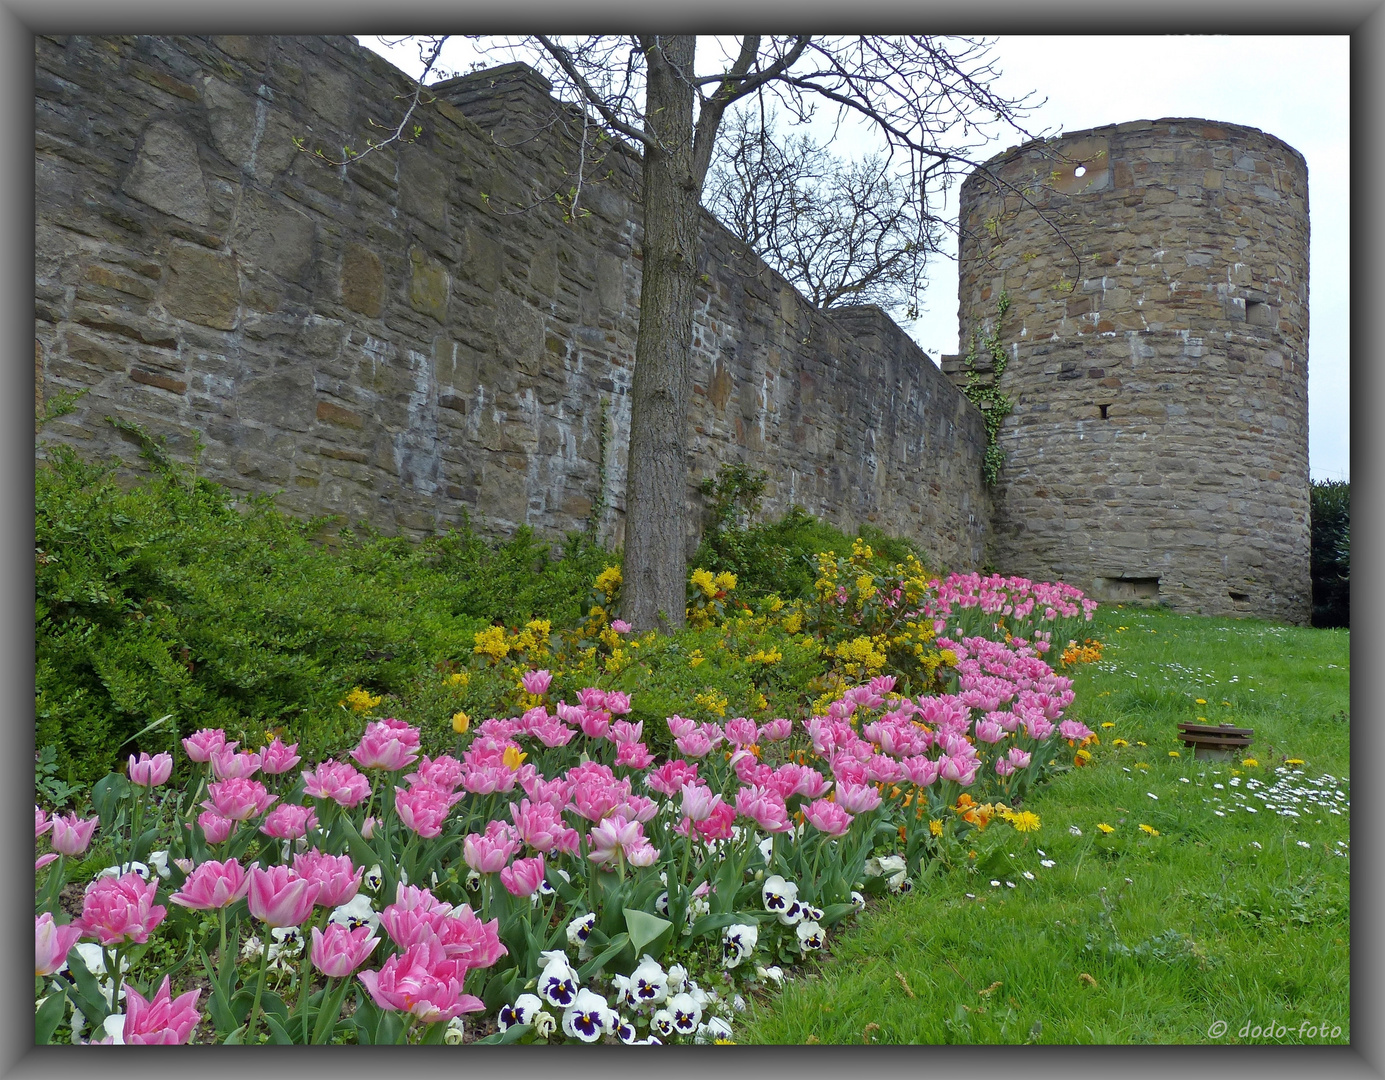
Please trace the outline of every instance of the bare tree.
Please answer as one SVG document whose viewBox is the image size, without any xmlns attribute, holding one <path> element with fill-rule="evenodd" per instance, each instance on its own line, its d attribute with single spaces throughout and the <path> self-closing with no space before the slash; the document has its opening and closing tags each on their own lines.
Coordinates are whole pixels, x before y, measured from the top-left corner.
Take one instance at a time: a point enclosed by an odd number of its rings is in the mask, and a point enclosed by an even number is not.
<svg viewBox="0 0 1385 1080">
<path fill-rule="evenodd" d="M 806 135 L 780 135 L 773 116 L 744 110 L 725 120 L 723 137 L 715 151 L 705 187 L 704 204 L 739 238 L 821 309 L 850 304 L 876 304 L 885 309 L 904 308 L 908 318 L 917 318 L 917 296 L 924 284 L 928 257 L 937 252 L 944 225 L 931 211 L 928 192 L 916 191 L 884 154 L 874 154 L 857 161 L 843 160 Z"/>
<path fill-rule="evenodd" d="M 624 563 L 624 614 L 637 630 L 676 628 L 684 623 L 686 570 L 687 425 L 691 390 L 690 354 L 699 250 L 699 201 L 727 108 L 753 94 L 780 104 L 795 122 L 808 120 L 819 105 L 836 105 L 839 122 L 850 116 L 867 120 L 880 134 L 888 159 L 907 161 L 909 188 L 920 193 L 973 166 L 967 154 L 987 141 L 980 128 L 1001 122 L 1017 129 L 1027 99 L 1009 99 L 991 89 L 996 75 L 984 41 L 914 36 L 832 38 L 752 35 L 711 39 L 700 66 L 696 35 L 639 35 L 560 38 L 541 34 L 498 44 L 511 57 L 540 69 L 567 99 L 580 103 L 594 122 L 642 152 L 643 212 L 642 291 L 632 390 Z"/>
</svg>

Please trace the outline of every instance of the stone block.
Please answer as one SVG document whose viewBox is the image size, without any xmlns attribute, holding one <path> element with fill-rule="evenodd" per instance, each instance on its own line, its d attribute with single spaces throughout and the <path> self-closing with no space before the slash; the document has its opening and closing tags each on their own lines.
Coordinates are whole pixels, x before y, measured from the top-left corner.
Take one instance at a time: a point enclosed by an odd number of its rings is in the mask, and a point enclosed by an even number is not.
<svg viewBox="0 0 1385 1080">
<path fill-rule="evenodd" d="M 146 127 L 136 160 L 122 185 L 122 190 L 133 198 L 165 213 L 202 226 L 210 225 L 212 217 L 205 179 L 199 162 L 198 147 L 192 136 L 182 127 L 170 121 L 158 120 Z"/>
<path fill-rule="evenodd" d="M 411 270 L 409 289 L 409 303 L 414 310 L 431 317 L 441 324 L 446 324 L 450 285 L 450 275 L 441 263 L 429 257 L 421 248 L 414 246 L 409 251 Z"/>
<path fill-rule="evenodd" d="M 308 215 L 262 192 L 251 190 L 244 194 L 231 243 L 243 266 L 266 270 L 282 279 L 303 284 L 302 275 L 313 256 L 316 227 Z"/>
<path fill-rule="evenodd" d="M 361 414 L 330 402 L 321 400 L 317 403 L 315 415 L 317 419 L 345 427 L 360 429 L 364 428 L 364 418 Z"/>
<path fill-rule="evenodd" d="M 342 302 L 348 307 L 370 318 L 378 318 L 382 313 L 384 301 L 384 270 L 380 257 L 368 247 L 354 242 L 347 244 L 343 250 L 340 284 Z"/>
<path fill-rule="evenodd" d="M 162 302 L 169 314 L 176 318 L 221 330 L 234 329 L 239 305 L 239 278 L 234 257 L 220 254 L 195 246 L 179 245 L 172 248 L 168 258 L 168 272 L 163 289 Z"/>
</svg>

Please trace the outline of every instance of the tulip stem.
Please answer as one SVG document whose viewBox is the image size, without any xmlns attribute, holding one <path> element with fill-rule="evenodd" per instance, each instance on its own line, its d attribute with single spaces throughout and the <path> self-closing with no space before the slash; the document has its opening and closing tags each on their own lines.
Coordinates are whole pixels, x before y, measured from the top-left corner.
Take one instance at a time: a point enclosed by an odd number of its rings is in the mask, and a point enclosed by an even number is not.
<svg viewBox="0 0 1385 1080">
<path fill-rule="evenodd" d="M 321 1045 L 334 1027 L 336 1019 L 339 1015 L 343 999 L 350 984 L 349 976 L 341 979 L 340 983 L 334 987 L 332 978 L 328 978 L 324 990 L 323 999 L 311 1039 L 313 1045 Z"/>
<path fill-rule="evenodd" d="M 252 1007 L 248 1018 L 244 1041 L 249 1043 L 254 1033 L 260 1009 L 263 990 L 266 978 L 269 956 L 269 936 L 267 931 L 266 938 L 262 940 L 261 960 Z"/>
</svg>

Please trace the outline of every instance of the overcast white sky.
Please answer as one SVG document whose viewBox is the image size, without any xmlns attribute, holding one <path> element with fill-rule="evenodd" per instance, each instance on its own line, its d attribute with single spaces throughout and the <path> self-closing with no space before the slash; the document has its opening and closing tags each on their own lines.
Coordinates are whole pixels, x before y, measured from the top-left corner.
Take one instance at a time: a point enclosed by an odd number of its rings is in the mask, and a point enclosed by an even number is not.
<svg viewBox="0 0 1385 1080">
<path fill-rule="evenodd" d="M 999 37 L 992 51 L 1001 74 L 997 89 L 1015 97 L 1033 90 L 1048 101 L 1025 122 L 1029 130 L 1049 134 L 1139 119 L 1198 117 L 1256 127 L 1284 140 L 1303 154 L 1308 163 L 1311 243 L 1309 370 L 1310 470 L 1314 479 L 1349 479 L 1349 78 L 1347 37 L 1107 36 Z M 931 356 L 957 352 L 957 283 L 955 262 L 938 260 L 921 303 L 923 315 L 906 329 Z M 422 68 L 413 44 L 389 49 L 378 37 L 358 39 L 416 77 Z M 440 63 L 452 71 L 468 71 L 476 55 L 467 41 L 453 38 Z M 868 151 L 868 139 L 842 133 L 833 148 L 846 154 Z M 1020 141 L 1012 132 L 976 155 L 982 159 Z M 955 201 L 946 212 L 955 217 Z"/>
</svg>

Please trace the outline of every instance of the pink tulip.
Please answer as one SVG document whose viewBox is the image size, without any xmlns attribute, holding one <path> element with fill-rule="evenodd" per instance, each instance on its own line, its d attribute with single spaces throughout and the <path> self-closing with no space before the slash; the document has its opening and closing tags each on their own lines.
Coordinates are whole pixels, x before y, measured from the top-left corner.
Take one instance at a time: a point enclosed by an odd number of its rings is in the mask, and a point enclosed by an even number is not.
<svg viewBox="0 0 1385 1080">
<path fill-rule="evenodd" d="M 683 785 L 697 780 L 698 763 L 691 763 L 679 758 L 675 758 L 648 773 L 645 782 L 654 791 L 669 796 L 680 792 Z"/>
<path fill-rule="evenodd" d="M 142 786 L 149 787 L 160 786 L 167 782 L 171 775 L 173 763 L 171 754 L 166 752 L 157 754 L 152 757 L 142 751 L 138 760 L 133 755 L 129 756 L 127 775 L 130 782 Z"/>
<path fill-rule="evenodd" d="M 306 770 L 302 773 L 305 783 L 305 792 L 311 797 L 331 800 L 346 809 L 352 809 L 370 795 L 370 782 L 350 764 L 328 760 L 319 764 L 315 770 Z"/>
<path fill-rule="evenodd" d="M 224 730 L 217 728 L 202 729 L 183 739 L 182 744 L 189 759 L 197 763 L 208 763 L 213 753 L 228 745 Z M 233 750 L 239 743 L 231 743 L 229 747 Z"/>
<path fill-rule="evenodd" d="M 49 853 L 39 857 L 35 862 L 35 871 L 37 872 L 58 859 L 59 855 L 55 853 Z"/>
<path fill-rule="evenodd" d="M 238 859 L 229 859 L 222 862 L 209 860 L 196 867 L 188 876 L 180 890 L 169 897 L 170 902 L 195 910 L 215 910 L 223 908 L 246 895 L 250 882 Z"/>
<path fill-rule="evenodd" d="M 1031 764 L 1032 757 L 1030 753 L 1018 747 L 1012 747 L 1009 751 L 1007 757 L 1010 763 L 1017 769 L 1027 768 Z"/>
<path fill-rule="evenodd" d="M 303 759 L 296 752 L 298 743 L 286 747 L 276 735 L 271 743 L 260 751 L 262 769 L 266 774 L 281 775 L 294 767 Z"/>
<path fill-rule="evenodd" d="M 631 710 L 631 703 L 628 695 L 619 691 L 608 691 L 606 694 L 605 709 L 614 715 L 621 715 L 628 714 Z"/>
<path fill-rule="evenodd" d="M 167 916 L 167 908 L 154 903 L 157 890 L 157 882 L 145 882 L 137 873 L 129 872 L 118 878 L 100 877 L 88 887 L 81 916 L 73 925 L 80 925 L 83 937 L 94 937 L 103 947 L 145 942 L 152 931 Z"/>
<path fill-rule="evenodd" d="M 537 852 L 546 853 L 552 850 L 559 838 L 567 831 L 567 827 L 558 808 L 546 803 L 535 803 L 525 798 L 519 805 L 510 802 L 509 807 L 514 826 L 524 844 Z"/>
<path fill-rule="evenodd" d="M 632 866 L 638 868 L 647 868 L 657 862 L 660 852 L 647 841 L 644 843 L 633 847 L 626 852 L 626 861 Z"/>
<path fill-rule="evenodd" d="M 847 832 L 851 825 L 853 818 L 846 810 L 834 803 L 824 799 L 814 801 L 805 807 L 804 814 L 807 821 L 820 831 L 830 836 L 840 836 Z"/>
<path fill-rule="evenodd" d="M 676 739 L 690 734 L 697 729 L 696 721 L 682 717 L 676 714 L 665 719 L 672 737 Z"/>
<path fill-rule="evenodd" d="M 736 746 L 746 746 L 756 742 L 758 730 L 754 721 L 744 717 L 737 717 L 727 722 L 725 729 L 726 738 Z"/>
<path fill-rule="evenodd" d="M 614 764 L 619 767 L 624 767 L 642 770 L 653 764 L 655 758 L 643 742 L 633 742 L 620 745 Z"/>
<path fill-rule="evenodd" d="M 510 828 L 505 822 L 491 821 L 485 834 L 471 833 L 464 839 L 463 856 L 468 866 L 479 873 L 494 873 L 500 870 L 520 848 L 520 843 L 514 839 Z"/>
<path fill-rule="evenodd" d="M 543 856 L 539 855 L 533 858 L 517 859 L 512 864 L 499 870 L 500 879 L 506 890 L 517 897 L 528 897 L 538 889 L 544 880 L 545 868 Z"/>
<path fill-rule="evenodd" d="M 543 743 L 544 747 L 553 748 L 564 746 L 575 737 L 576 731 L 554 717 L 548 717 L 545 722 L 535 725 L 529 730 L 529 734 Z"/>
<path fill-rule="evenodd" d="M 903 759 L 901 763 L 905 771 L 905 775 L 910 782 L 920 787 L 928 787 L 938 779 L 940 771 L 940 763 L 921 754 Z"/>
<path fill-rule="evenodd" d="M 462 785 L 470 792 L 484 795 L 512 790 L 520 775 L 499 762 L 489 764 L 468 766 Z"/>
<path fill-rule="evenodd" d="M 629 793 L 629 783 L 618 784 L 604 778 L 595 776 L 579 780 L 573 785 L 572 796 L 573 807 L 583 817 L 592 822 L 599 822 L 622 804 Z"/>
<path fill-rule="evenodd" d="M 769 788 L 752 786 L 740 788 L 737 793 L 735 804 L 736 811 L 755 822 L 757 826 L 768 832 L 784 832 L 792 827 L 784 801 L 777 792 Z"/>
<path fill-rule="evenodd" d="M 462 793 L 451 793 L 427 784 L 421 784 L 408 790 L 396 787 L 395 809 L 404 826 L 427 840 L 441 835 L 442 828 L 453 806 L 464 797 Z"/>
<path fill-rule="evenodd" d="M 606 707 L 607 696 L 605 691 L 594 687 L 590 687 L 580 690 L 578 696 L 584 710 L 598 711 Z"/>
<path fill-rule="evenodd" d="M 418 729 L 392 718 L 381 721 L 369 723 L 357 747 L 350 752 L 350 756 L 363 768 L 396 771 L 414 763 L 417 759 L 420 736 Z"/>
<path fill-rule="evenodd" d="M 590 710 L 583 710 L 578 721 L 579 728 L 590 738 L 600 739 L 605 737 L 610 725 L 610 717 L 604 711 Z"/>
<path fill-rule="evenodd" d="M 1006 777 L 1015 772 L 1015 765 L 1005 757 L 996 759 L 994 767 L 996 774 L 1002 777 Z"/>
<path fill-rule="evenodd" d="M 546 694 L 551 683 L 551 674 L 547 669 L 527 672 L 522 677 L 522 683 L 526 692 L 537 697 L 541 697 Z"/>
<path fill-rule="evenodd" d="M 262 761 L 262 754 L 254 752 L 235 752 L 233 744 L 214 751 L 210 757 L 211 771 L 217 780 L 238 779 L 248 779 L 261 769 Z"/>
<path fill-rule="evenodd" d="M 45 977 L 51 975 L 62 967 L 72 946 L 82 935 L 82 927 L 76 924 L 57 925 L 51 913 L 45 912 L 35 918 L 36 967 L 35 977 Z"/>
<path fill-rule="evenodd" d="M 1058 724 L 1059 733 L 1063 738 L 1080 742 L 1091 736 L 1093 732 L 1078 720 L 1065 720 Z"/>
<path fill-rule="evenodd" d="M 198 816 L 197 821 L 203 832 L 207 842 L 214 845 L 224 842 L 236 829 L 238 822 L 207 809 Z"/>
<path fill-rule="evenodd" d="M 317 907 L 334 908 L 345 904 L 357 894 L 363 878 L 364 868 L 356 868 L 348 855 L 332 856 L 315 850 L 294 855 L 293 869 L 300 876 L 319 885 L 320 889 L 315 902 Z"/>
<path fill-rule="evenodd" d="M 126 1045 L 182 1045 L 188 1042 L 194 1029 L 202 1018 L 195 1006 L 201 990 L 191 991 L 173 1000 L 170 989 L 170 980 L 167 974 L 152 1000 L 147 1001 L 130 985 L 126 983 L 126 1011 L 122 1038 Z"/>
<path fill-rule="evenodd" d="M 425 755 L 421 759 L 415 772 L 406 775 L 404 779 L 407 784 L 414 786 L 425 784 L 452 793 L 460 786 L 464 770 L 463 764 L 449 755 L 443 754 L 434 760 Z"/>
<path fill-rule="evenodd" d="M 705 730 L 699 728 L 684 736 L 675 739 L 675 744 L 680 753 L 690 758 L 703 758 L 712 750 L 714 743 Z"/>
<path fill-rule="evenodd" d="M 835 797 L 836 803 L 844 810 L 854 814 L 864 813 L 876 809 L 883 799 L 877 788 L 871 784 L 838 783 Z"/>
<path fill-rule="evenodd" d="M 259 829 L 262 833 L 275 839 L 292 840 L 302 838 L 310 831 L 318 827 L 318 820 L 313 808 L 287 803 L 281 803 L 267 814 Z"/>
<path fill-rule="evenodd" d="M 611 622 L 611 629 L 618 634 L 625 634 L 630 632 L 633 628 L 631 624 L 621 619 L 616 619 Z"/>
<path fill-rule="evenodd" d="M 231 778 L 219 782 L 215 781 L 208 784 L 210 799 L 202 802 L 201 806 L 233 821 L 243 822 L 262 815 L 279 797 L 270 795 L 264 785 L 257 781 L 243 778 Z"/>
<path fill-rule="evenodd" d="M 320 883 L 300 876 L 286 866 L 278 865 L 265 870 L 253 865 L 249 872 L 248 903 L 250 914 L 271 927 L 299 926 L 306 920 L 321 889 Z"/>
<path fill-rule="evenodd" d="M 785 718 L 776 718 L 769 721 L 759 729 L 759 737 L 767 741 L 781 741 L 788 738 L 792 733 L 792 721 Z"/>
<path fill-rule="evenodd" d="M 698 834 L 706 841 L 724 841 L 732 838 L 736 811 L 734 807 L 722 801 L 705 821 L 692 823 Z"/>
<path fill-rule="evenodd" d="M 358 973 L 357 977 L 367 989 L 376 1005 L 385 1010 L 408 1012 L 427 1023 L 444 1022 L 464 1013 L 482 1011 L 486 1008 L 480 999 L 462 991 L 467 967 L 464 963 L 447 959 L 439 943 L 427 941 L 409 947 L 404 953 L 390 956 L 378 972 L 369 970 Z"/>
<path fill-rule="evenodd" d="M 53 826 L 47 814 L 35 804 L 35 840 L 46 832 Z"/>
<path fill-rule="evenodd" d="M 60 854 L 70 856 L 79 855 L 86 850 L 99 823 L 98 817 L 82 820 L 73 813 L 60 817 L 55 811 L 51 822 L 53 831 L 50 840 L 53 849 Z"/>
<path fill-rule="evenodd" d="M 602 821 L 589 832 L 588 841 L 591 849 L 587 858 L 602 864 L 613 865 L 617 861 L 618 855 L 643 848 L 647 843 L 639 823 L 626 820 L 619 816 L 613 816 Z"/>
<path fill-rule="evenodd" d="M 364 839 L 370 840 L 374 838 L 375 828 L 379 823 L 379 818 L 371 814 L 365 818 L 361 826 L 361 834 Z"/>
<path fill-rule="evenodd" d="M 697 823 L 708 819 L 723 800 L 721 794 L 715 794 L 705 784 L 685 784 L 682 789 L 682 815 Z"/>
<path fill-rule="evenodd" d="M 606 736 L 607 740 L 619 745 L 641 741 L 642 736 L 643 722 L 631 723 L 627 721 L 614 721 L 611 726 Z"/>
<path fill-rule="evenodd" d="M 317 969 L 329 978 L 343 978 L 348 976 L 364 963 L 379 942 L 379 938 L 372 936 L 370 926 L 362 926 L 352 929 L 340 923 L 329 923 L 324 931 L 314 926 L 311 936 L 310 960 Z"/>
</svg>

